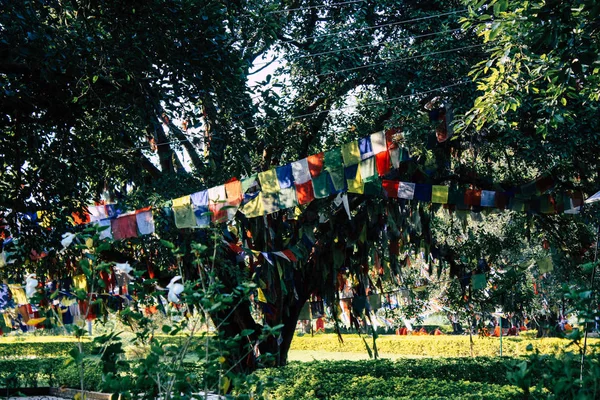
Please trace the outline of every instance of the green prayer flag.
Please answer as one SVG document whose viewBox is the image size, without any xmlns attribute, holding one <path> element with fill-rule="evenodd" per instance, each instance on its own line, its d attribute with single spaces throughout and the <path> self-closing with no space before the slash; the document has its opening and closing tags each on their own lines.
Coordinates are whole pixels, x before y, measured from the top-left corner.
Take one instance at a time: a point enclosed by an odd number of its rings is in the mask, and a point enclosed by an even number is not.
<svg viewBox="0 0 600 400">
<path fill-rule="evenodd" d="M 331 169 L 328 171 L 332 181 L 334 187 L 336 191 L 339 191 L 344 189 L 346 185 L 345 184 L 345 172 L 343 167 L 342 167 L 335 169 Z"/>
<path fill-rule="evenodd" d="M 477 290 L 478 289 L 483 289 L 485 288 L 487 284 L 486 275 L 484 274 L 476 274 L 471 276 L 471 284 L 473 289 Z"/>
<path fill-rule="evenodd" d="M 358 164 L 361 160 L 360 149 L 359 151 L 358 141 L 355 141 L 342 145 L 342 152 L 343 162 L 345 166 L 349 166 Z"/>
<path fill-rule="evenodd" d="M 306 302 L 299 313 L 298 320 L 303 321 L 307 321 L 311 319 L 310 312 L 310 304 L 307 302 Z"/>
<path fill-rule="evenodd" d="M 540 197 L 540 212 L 544 214 L 552 214 L 556 213 L 556 211 L 553 203 L 552 203 L 550 195 L 544 195 Z"/>
<path fill-rule="evenodd" d="M 322 171 L 317 177 L 313 177 L 312 181 L 314 192 L 315 198 L 325 198 L 329 196 L 329 192 L 328 181 L 329 173 L 326 171 Z"/>
<path fill-rule="evenodd" d="M 257 178 L 258 174 L 254 174 L 244 178 L 243 178 L 241 182 L 242 186 L 242 193 L 244 193 L 253 185 Z"/>
<path fill-rule="evenodd" d="M 541 259 L 537 260 L 537 262 L 540 273 L 545 273 L 553 271 L 553 266 L 552 257 L 548 256 Z"/>
<path fill-rule="evenodd" d="M 368 195 L 377 196 L 381 195 L 382 191 L 382 186 L 380 178 L 377 176 L 373 176 L 369 178 L 368 177 L 365 181 L 363 178 L 363 194 Z"/>
<path fill-rule="evenodd" d="M 193 228 L 197 227 L 197 223 L 195 215 L 193 210 L 191 204 L 186 205 L 177 207 L 173 207 L 175 222 L 176 227 L 180 229 L 187 228 Z"/>
<path fill-rule="evenodd" d="M 343 162 L 342 153 L 340 148 L 335 148 L 324 153 L 324 169 L 331 170 L 338 169 L 343 167 Z"/>
<path fill-rule="evenodd" d="M 432 198 L 431 202 L 434 203 L 448 204 L 449 194 L 449 188 L 446 186 L 437 185 L 433 185 L 432 188 Z"/>
</svg>

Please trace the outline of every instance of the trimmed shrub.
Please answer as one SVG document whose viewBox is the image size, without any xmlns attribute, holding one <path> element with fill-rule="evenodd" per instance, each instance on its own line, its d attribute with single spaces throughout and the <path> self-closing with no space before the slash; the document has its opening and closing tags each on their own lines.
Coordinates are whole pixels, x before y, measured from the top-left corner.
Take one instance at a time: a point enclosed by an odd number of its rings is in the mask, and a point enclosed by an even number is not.
<svg viewBox="0 0 600 400">
<path fill-rule="evenodd" d="M 452 336 L 448 335 L 436 336 L 406 336 L 389 335 L 377 337 L 377 347 L 380 354 L 392 354 L 410 356 L 445 357 L 465 357 L 470 356 L 470 345 L 468 336 Z M 365 353 L 365 346 L 363 340 L 357 335 L 343 335 L 343 343 L 339 342 L 336 335 L 322 334 L 313 336 L 307 335 L 295 337 L 291 344 L 291 350 L 304 350 L 338 352 L 350 352 Z M 530 344 L 542 354 L 560 355 L 569 350 L 575 352 L 579 351 L 575 345 L 569 346 L 570 341 L 566 339 L 552 338 L 531 339 L 516 337 L 503 337 L 503 356 L 517 357 L 530 354 L 526 349 Z M 484 338 L 474 337 L 474 356 L 499 356 L 499 339 L 490 337 Z M 600 340 L 596 339 L 592 340 L 587 339 L 590 345 L 589 352 L 597 353 Z"/>
</svg>

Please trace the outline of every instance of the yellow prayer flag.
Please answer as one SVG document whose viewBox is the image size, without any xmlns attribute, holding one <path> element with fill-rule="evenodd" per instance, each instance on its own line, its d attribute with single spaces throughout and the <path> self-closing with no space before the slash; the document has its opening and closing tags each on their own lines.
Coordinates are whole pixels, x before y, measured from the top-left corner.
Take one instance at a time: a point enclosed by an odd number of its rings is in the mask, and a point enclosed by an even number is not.
<svg viewBox="0 0 600 400">
<path fill-rule="evenodd" d="M 87 280 L 85 275 L 84 274 L 80 274 L 80 275 L 73 276 L 73 285 L 76 289 L 80 289 L 86 291 L 87 293 Z"/>
<path fill-rule="evenodd" d="M 263 291 L 259 288 L 258 290 L 257 288 L 258 296 L 258 302 L 267 303 L 267 301 L 266 296 L 265 296 Z"/>
<path fill-rule="evenodd" d="M 190 195 L 188 195 L 175 199 L 172 200 L 172 206 L 175 207 L 181 207 L 186 206 L 191 204 Z"/>
<path fill-rule="evenodd" d="M 252 218 L 264 215 L 264 207 L 263 202 L 262 193 L 259 193 L 255 198 L 250 201 L 240 208 L 240 211 L 248 218 Z"/>
<path fill-rule="evenodd" d="M 431 202 L 434 203 L 448 204 L 449 191 L 449 189 L 447 186 L 437 185 L 432 185 L 432 198 Z"/>
<path fill-rule="evenodd" d="M 355 141 L 342 145 L 342 153 L 343 161 L 345 166 L 349 166 L 358 164 L 361 160 L 360 149 L 359 151 L 358 141 Z"/>
<path fill-rule="evenodd" d="M 20 305 L 24 304 L 28 304 L 29 302 L 27 299 L 25 292 L 21 286 L 19 285 L 9 285 L 10 290 L 13 298 L 14 303 Z"/>
<path fill-rule="evenodd" d="M 271 170 L 260 172 L 258 176 L 261 186 L 263 192 L 268 193 L 274 193 L 278 192 L 280 188 L 279 183 L 277 178 L 276 169 L 271 169 Z"/>
<path fill-rule="evenodd" d="M 347 179 L 348 192 L 351 193 L 363 194 L 364 192 L 364 183 L 362 179 L 361 174 L 360 168 L 357 168 L 356 174 L 354 178 L 355 179 Z"/>
<path fill-rule="evenodd" d="M 45 321 L 46 319 L 46 317 L 41 317 L 43 318 L 37 318 L 29 319 L 26 324 L 29 326 L 34 326 L 39 324 Z"/>
</svg>

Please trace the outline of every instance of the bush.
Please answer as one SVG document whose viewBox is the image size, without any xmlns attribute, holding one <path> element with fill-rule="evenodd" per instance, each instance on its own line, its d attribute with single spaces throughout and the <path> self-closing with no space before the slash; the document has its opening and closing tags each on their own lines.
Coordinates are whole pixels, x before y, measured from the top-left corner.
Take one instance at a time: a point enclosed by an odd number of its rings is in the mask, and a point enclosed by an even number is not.
<svg viewBox="0 0 600 400">
<path fill-rule="evenodd" d="M 379 336 L 376 342 L 379 354 L 390 354 L 410 356 L 449 357 L 461 357 L 470 356 L 470 345 L 468 336 L 406 336 L 389 335 L 385 336 Z M 340 343 L 335 335 L 322 334 L 313 336 L 307 335 L 295 337 L 291 344 L 291 350 L 304 350 L 338 352 L 353 352 L 362 353 L 366 352 L 363 340 L 357 335 L 343 335 L 343 343 Z M 518 357 L 531 353 L 526 350 L 530 344 L 542 354 L 559 355 L 568 350 L 579 351 L 575 346 L 569 346 L 570 340 L 555 338 L 530 339 L 518 337 L 503 337 L 503 356 Z M 474 355 L 487 357 L 499 355 L 499 338 L 485 338 L 473 337 L 474 345 Z M 593 353 L 598 352 L 599 339 L 587 340 L 590 345 L 589 351 Z"/>
<path fill-rule="evenodd" d="M 17 359 L 0 359 L 0 387 L 4 388 L 9 387 L 13 388 L 24 387 L 37 387 L 44 386 L 80 388 L 79 367 L 73 364 L 67 366 L 65 363 L 68 357 L 53 357 L 49 358 L 25 359 L 15 360 Z M 101 369 L 94 360 L 87 360 L 84 364 L 84 386 L 86 390 L 99 390 L 101 381 Z"/>
<path fill-rule="evenodd" d="M 67 356 L 76 345 L 77 340 L 73 337 L 61 337 L 57 338 L 51 337 L 28 337 L 24 338 L 2 338 L 0 341 L 0 358 L 23 358 L 46 357 L 60 357 Z M 88 340 L 83 341 L 84 352 L 89 353 L 92 347 L 92 343 Z"/>
<path fill-rule="evenodd" d="M 394 376 L 391 371 L 402 371 L 398 368 L 386 369 L 386 363 L 376 365 L 380 362 L 331 362 L 325 363 L 317 363 L 299 364 L 277 369 L 259 371 L 257 375 L 264 380 L 275 382 L 273 388 L 266 390 L 271 399 L 312 399 L 316 398 L 337 399 L 350 399 L 382 398 L 409 399 L 425 397 L 430 398 L 480 399 L 515 399 L 523 397 L 520 390 L 514 386 L 485 383 L 462 380 L 451 381 L 433 377 L 421 378 L 410 377 L 402 375 Z"/>
</svg>

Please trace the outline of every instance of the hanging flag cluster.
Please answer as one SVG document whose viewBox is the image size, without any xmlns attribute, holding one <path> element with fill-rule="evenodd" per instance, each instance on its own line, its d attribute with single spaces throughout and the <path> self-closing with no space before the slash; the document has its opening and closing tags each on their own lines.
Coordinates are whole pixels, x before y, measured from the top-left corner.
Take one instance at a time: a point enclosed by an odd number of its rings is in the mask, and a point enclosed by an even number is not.
<svg viewBox="0 0 600 400">
<path fill-rule="evenodd" d="M 552 195 L 545 193 L 554 186 L 554 180 L 549 176 L 543 176 L 519 187 L 504 191 L 469 189 L 451 186 L 389 180 L 384 177 L 394 168 L 398 168 L 400 163 L 409 159 L 409 152 L 394 140 L 395 129 L 375 133 L 337 148 L 255 174 L 240 180 L 233 178 L 224 184 L 172 200 L 172 209 L 176 228 L 204 228 L 212 224 L 233 219 L 238 210 L 248 218 L 255 218 L 309 203 L 314 200 L 342 192 L 371 195 L 441 204 L 450 209 L 479 211 L 492 208 L 548 214 L 563 213 L 578 213 L 583 203 L 583 195 L 580 191 L 561 195 Z M 114 204 L 90 206 L 88 215 L 73 214 L 75 224 L 92 223 L 108 227 L 102 232 L 103 237 L 122 239 L 153 233 L 155 228 L 150 207 L 123 214 Z M 43 220 L 43 215 L 38 215 L 38 220 Z"/>
</svg>

